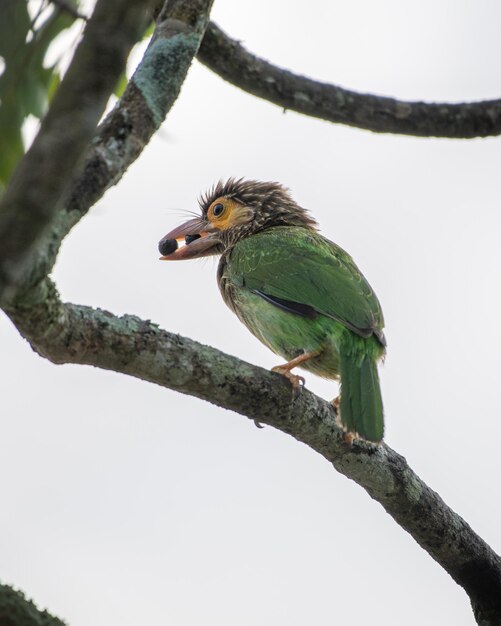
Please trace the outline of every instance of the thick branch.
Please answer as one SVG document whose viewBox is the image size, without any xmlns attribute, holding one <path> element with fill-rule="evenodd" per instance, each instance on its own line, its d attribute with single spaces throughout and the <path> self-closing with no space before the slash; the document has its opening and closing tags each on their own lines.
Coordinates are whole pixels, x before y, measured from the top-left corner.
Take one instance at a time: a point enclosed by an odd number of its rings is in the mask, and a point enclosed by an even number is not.
<svg viewBox="0 0 501 626">
<path fill-rule="evenodd" d="M 61 242 L 70 230 L 100 198 L 109 187 L 117 183 L 127 169 L 141 153 L 165 118 L 178 96 L 192 61 L 198 49 L 207 25 L 213 0 L 168 0 L 160 13 L 155 31 L 144 56 L 128 84 L 120 101 L 104 120 L 86 153 L 83 165 L 79 173 L 74 179 L 65 200 L 63 210 L 59 211 L 37 247 L 36 256 L 17 287 L 17 297 L 22 296 L 51 271 Z M 35 294 L 29 293 L 30 300 Z"/>
<path fill-rule="evenodd" d="M 21 165 L 5 198 L 6 211 L 0 219 L 0 286 L 11 278 L 18 261 L 25 259 L 41 228 L 50 223 L 51 229 L 24 279 L 22 295 L 5 307 L 12 320 L 38 353 L 56 363 L 81 363 L 125 373 L 205 400 L 283 430 L 322 454 L 338 470 L 364 487 L 469 594 L 478 623 L 492 625 L 501 624 L 501 559 L 410 469 L 403 458 L 385 445 L 374 446 L 359 442 L 348 448 L 329 404 L 305 390 L 295 399 L 285 379 L 212 349 L 162 330 L 149 322 L 130 316 L 119 318 L 105 311 L 61 303 L 52 283 L 44 277 L 50 268 L 62 238 L 109 186 L 117 182 L 130 163 L 138 156 L 174 102 L 205 29 L 212 0 L 169 0 L 160 14 L 158 27 L 146 54 L 118 106 L 103 123 L 87 155 L 81 173 L 68 191 L 64 181 L 71 175 L 81 153 L 84 137 L 95 124 L 95 108 L 85 100 L 72 110 L 63 103 L 50 125 L 46 120 L 39 137 Z M 292 97 L 301 113 L 311 98 L 310 112 L 327 105 L 322 89 L 328 87 L 339 99 L 336 120 L 376 130 L 405 131 L 371 126 L 358 120 L 385 119 L 403 125 L 413 119 L 414 128 L 430 128 L 431 120 L 418 107 L 439 107 L 443 105 L 406 104 L 391 100 L 355 94 L 309 81 L 319 91 L 318 104 L 313 95 L 300 89 L 306 79 L 293 76 L 250 56 L 232 41 L 228 52 L 242 52 L 255 63 L 255 71 L 242 66 L 243 83 L 266 69 L 267 75 L 271 93 Z M 62 122 L 74 135 L 79 147 L 70 146 L 53 131 Z M 450 128 L 467 128 L 472 122 L 468 116 L 459 114 L 454 125 L 449 119 Z M 492 107 L 491 128 L 499 123 L 498 103 L 483 104 Z M 451 118 L 453 107 L 477 107 L 481 105 L 444 105 L 444 118 Z M 65 144 L 70 152 L 73 165 L 61 161 Z M 8 248 L 2 247 L 11 224 L 10 237 L 16 239 Z M 99 6 L 118 6 L 119 0 L 101 0 Z M 18 225 L 12 212 L 14 206 L 21 215 Z M 289 93 L 290 77 L 298 82 Z M 65 197 L 64 210 L 55 211 Z M 34 224 L 25 224 L 28 213 Z M 125 46 L 116 52 L 125 55 Z M 238 58 L 231 61 L 238 69 Z M 136 7 L 139 0 L 127 3 Z M 72 129 L 82 124 L 83 131 Z M 22 232 L 23 223 L 29 232 Z"/>
<path fill-rule="evenodd" d="M 150 322 L 131 316 L 117 317 L 105 311 L 60 302 L 52 284 L 47 281 L 45 287 L 45 301 L 31 308 L 11 310 L 9 314 L 18 328 L 40 354 L 55 363 L 80 363 L 120 372 L 197 397 L 279 429 L 308 445 L 329 460 L 337 470 L 358 483 L 434 558 L 469 595 L 478 624 L 501 625 L 501 558 L 409 468 L 404 458 L 385 445 L 377 446 L 359 442 L 351 447 L 344 443 L 343 433 L 336 423 L 331 405 L 305 389 L 294 399 L 288 382 L 278 374 L 268 372 L 211 348 L 162 330 Z"/>
<path fill-rule="evenodd" d="M 0 203 L 0 297 L 18 278 L 20 269 L 25 265 L 40 235 L 51 222 L 70 183 L 75 170 L 103 112 L 109 97 L 123 69 L 130 50 L 146 26 L 148 3 L 152 5 L 154 0 L 99 0 L 68 70 L 35 140 L 15 171 Z"/>
<path fill-rule="evenodd" d="M 211 22 L 208 28 L 198 54 L 198 59 L 221 77 L 240 88 L 284 108 L 332 122 L 344 124 L 377 132 L 393 133 L 429 137 L 468 138 L 501 135 L 501 99 L 460 104 L 411 102 L 351 91 L 338 86 L 313 80 L 278 67 L 250 53 L 238 42 L 227 36 L 218 26 Z"/>
<path fill-rule="evenodd" d="M 143 58 L 129 82 L 119 103 L 100 126 L 85 159 L 84 167 L 74 182 L 66 202 L 66 210 L 58 224 L 60 231 L 53 233 L 53 238 L 60 241 L 70 229 L 104 193 L 106 189 L 118 182 L 125 171 L 141 153 L 166 116 L 179 94 L 188 70 L 200 44 L 208 22 L 212 0 L 170 0 L 159 14 L 157 27 Z"/>
</svg>

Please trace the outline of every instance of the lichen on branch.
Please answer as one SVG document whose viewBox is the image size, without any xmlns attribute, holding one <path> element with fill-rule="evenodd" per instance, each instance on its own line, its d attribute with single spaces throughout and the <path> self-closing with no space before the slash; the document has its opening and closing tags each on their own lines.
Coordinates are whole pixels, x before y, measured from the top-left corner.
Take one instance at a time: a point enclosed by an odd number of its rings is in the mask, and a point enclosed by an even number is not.
<svg viewBox="0 0 501 626">
<path fill-rule="evenodd" d="M 276 66 L 247 51 L 239 42 L 229 37 L 212 21 L 208 27 L 197 58 L 213 71 L 232 84 L 256 96 L 269 101 L 283 108 L 328 121 L 382 133 L 404 134 L 425 137 L 470 138 L 501 135 L 501 99 L 464 103 L 433 103 L 404 101 L 386 97 L 352 91 L 336 85 L 313 80 Z"/>
</svg>

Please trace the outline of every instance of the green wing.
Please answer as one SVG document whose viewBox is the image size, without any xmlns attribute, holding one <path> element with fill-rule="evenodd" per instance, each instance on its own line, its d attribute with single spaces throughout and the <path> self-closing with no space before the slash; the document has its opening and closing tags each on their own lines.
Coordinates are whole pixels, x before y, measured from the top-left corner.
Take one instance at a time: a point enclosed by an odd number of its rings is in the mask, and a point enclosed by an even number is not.
<svg viewBox="0 0 501 626">
<path fill-rule="evenodd" d="M 384 321 L 380 305 L 373 291 L 349 255 L 339 247 L 315 232 L 299 227 L 274 227 L 242 240 L 235 245 L 228 261 L 228 270 L 232 280 L 238 284 L 271 299 L 275 298 L 308 306 L 317 312 L 339 321 L 361 336 L 367 337 L 374 333 L 384 345 L 383 325 Z"/>
</svg>

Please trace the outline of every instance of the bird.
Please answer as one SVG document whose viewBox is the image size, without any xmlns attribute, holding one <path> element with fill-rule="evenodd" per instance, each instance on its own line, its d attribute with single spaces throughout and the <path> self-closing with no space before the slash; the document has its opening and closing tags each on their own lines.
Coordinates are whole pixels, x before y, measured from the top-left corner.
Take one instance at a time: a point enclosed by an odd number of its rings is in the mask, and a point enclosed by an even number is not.
<svg viewBox="0 0 501 626">
<path fill-rule="evenodd" d="M 280 183 L 232 178 L 217 183 L 199 199 L 201 214 L 176 227 L 161 239 L 158 246 L 162 260 L 185 260 L 220 254 L 216 278 L 223 300 L 253 335 L 286 362 L 271 369 L 289 378 L 295 390 L 305 380 L 291 371 L 297 366 L 324 378 L 340 381 L 340 394 L 333 402 L 338 422 L 344 431 L 346 441 L 352 443 L 356 438 L 379 444 L 384 436 L 384 414 L 377 363 L 384 359 L 386 348 L 383 313 L 375 293 L 349 254 L 320 233 L 318 224 L 308 211 L 295 202 L 289 190 Z"/>
</svg>

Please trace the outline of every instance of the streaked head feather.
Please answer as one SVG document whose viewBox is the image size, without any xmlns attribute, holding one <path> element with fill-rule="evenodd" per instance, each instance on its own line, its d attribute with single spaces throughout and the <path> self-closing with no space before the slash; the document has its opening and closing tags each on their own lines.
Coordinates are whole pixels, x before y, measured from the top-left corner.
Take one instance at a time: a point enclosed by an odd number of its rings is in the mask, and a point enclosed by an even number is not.
<svg viewBox="0 0 501 626">
<path fill-rule="evenodd" d="M 292 198 L 288 189 L 278 182 L 264 182 L 253 180 L 230 178 L 224 182 L 220 180 L 206 193 L 200 197 L 199 202 L 202 212 L 205 216 L 211 204 L 220 197 L 230 198 L 252 209 L 252 223 L 250 224 L 252 233 L 269 227 L 281 225 L 302 226 L 316 230 L 317 222 L 312 218 L 307 210 L 297 204 Z M 244 236 L 251 234 L 247 228 Z"/>
</svg>

